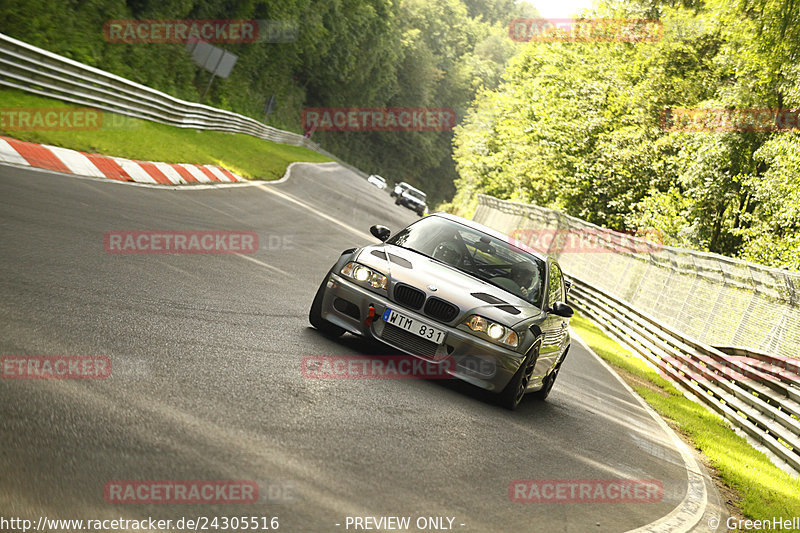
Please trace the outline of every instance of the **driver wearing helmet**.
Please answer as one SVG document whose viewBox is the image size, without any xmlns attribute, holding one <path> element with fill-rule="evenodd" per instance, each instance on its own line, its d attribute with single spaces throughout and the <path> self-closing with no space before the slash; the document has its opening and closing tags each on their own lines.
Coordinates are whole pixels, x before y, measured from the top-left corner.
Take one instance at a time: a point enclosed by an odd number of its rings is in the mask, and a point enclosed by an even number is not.
<svg viewBox="0 0 800 533">
<path fill-rule="evenodd" d="M 531 287 L 534 277 L 536 273 L 533 266 L 528 261 L 522 261 L 513 265 L 510 270 L 510 277 L 525 298 L 535 292 L 535 288 Z"/>
<path fill-rule="evenodd" d="M 452 266 L 458 266 L 462 259 L 462 257 L 453 243 L 448 241 L 445 241 L 438 245 L 435 249 L 432 255 L 433 258 L 443 262 Z"/>
</svg>

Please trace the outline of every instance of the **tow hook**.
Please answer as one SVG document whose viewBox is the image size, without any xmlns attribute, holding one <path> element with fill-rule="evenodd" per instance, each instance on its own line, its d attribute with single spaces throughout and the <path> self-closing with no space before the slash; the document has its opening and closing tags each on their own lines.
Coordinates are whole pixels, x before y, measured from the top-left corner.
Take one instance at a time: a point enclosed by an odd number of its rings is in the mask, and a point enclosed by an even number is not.
<svg viewBox="0 0 800 533">
<path fill-rule="evenodd" d="M 375 310 L 374 306 L 370 305 L 368 309 L 368 314 L 364 322 L 365 326 L 369 327 L 372 323 L 375 317 Z"/>
</svg>

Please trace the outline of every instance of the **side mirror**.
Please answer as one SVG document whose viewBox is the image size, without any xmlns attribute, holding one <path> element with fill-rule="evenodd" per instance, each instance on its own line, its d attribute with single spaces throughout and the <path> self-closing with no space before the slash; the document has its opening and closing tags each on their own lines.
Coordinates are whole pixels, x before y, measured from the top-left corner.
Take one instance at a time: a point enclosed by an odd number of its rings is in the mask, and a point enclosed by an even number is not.
<svg viewBox="0 0 800 533">
<path fill-rule="evenodd" d="M 370 233 L 377 238 L 383 242 L 384 242 L 391 236 L 391 231 L 387 227 L 380 225 L 374 225 L 370 227 Z"/>
<path fill-rule="evenodd" d="M 566 318 L 573 316 L 574 312 L 570 306 L 565 303 L 561 302 L 555 302 L 549 312 L 558 316 Z"/>
</svg>

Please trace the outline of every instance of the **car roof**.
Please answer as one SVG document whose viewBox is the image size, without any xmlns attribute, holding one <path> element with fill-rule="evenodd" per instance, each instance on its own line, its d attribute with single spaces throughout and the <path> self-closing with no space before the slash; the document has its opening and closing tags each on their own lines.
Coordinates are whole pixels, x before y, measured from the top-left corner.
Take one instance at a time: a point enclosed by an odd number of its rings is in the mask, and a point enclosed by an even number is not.
<svg viewBox="0 0 800 533">
<path fill-rule="evenodd" d="M 419 189 L 416 188 L 410 185 L 406 184 L 406 188 L 420 193 L 426 196 L 426 193 L 425 193 Z"/>
<path fill-rule="evenodd" d="M 499 240 L 504 241 L 546 262 L 550 259 L 547 255 L 535 250 L 520 242 L 515 242 L 510 236 L 469 219 L 468 219 L 444 212 L 436 212 L 428 216 L 436 216 L 450 220 L 484 233 Z"/>
</svg>

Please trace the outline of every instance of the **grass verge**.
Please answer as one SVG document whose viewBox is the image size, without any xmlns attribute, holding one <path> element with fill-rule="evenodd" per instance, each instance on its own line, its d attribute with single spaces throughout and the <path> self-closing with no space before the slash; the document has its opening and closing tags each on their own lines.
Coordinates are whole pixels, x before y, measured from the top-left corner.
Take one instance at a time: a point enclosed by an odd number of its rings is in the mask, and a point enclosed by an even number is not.
<svg viewBox="0 0 800 533">
<path fill-rule="evenodd" d="M 571 321 L 571 326 L 590 347 L 616 370 L 623 379 L 694 446 L 703 453 L 719 479 L 738 496 L 738 508 L 746 518 L 771 522 L 775 518 L 789 519 L 800 515 L 800 481 L 790 476 L 772 464 L 766 455 L 750 446 L 746 440 L 735 433 L 720 417 L 687 398 L 670 383 L 638 357 L 632 354 L 608 336 L 596 325 L 586 317 L 576 314 Z"/>
<path fill-rule="evenodd" d="M 223 166 L 245 178 L 271 180 L 282 177 L 288 165 L 294 161 L 325 162 L 330 159 L 304 147 L 296 147 L 259 139 L 248 135 L 187 129 L 131 118 L 108 112 L 102 112 L 102 121 L 98 121 L 98 129 L 49 130 L 45 129 L 14 129 L 20 117 L 12 112 L 19 107 L 31 113 L 38 109 L 75 108 L 79 106 L 10 89 L 0 89 L 0 134 L 21 140 L 47 144 L 88 152 L 141 160 L 175 163 L 212 164 Z"/>
</svg>

